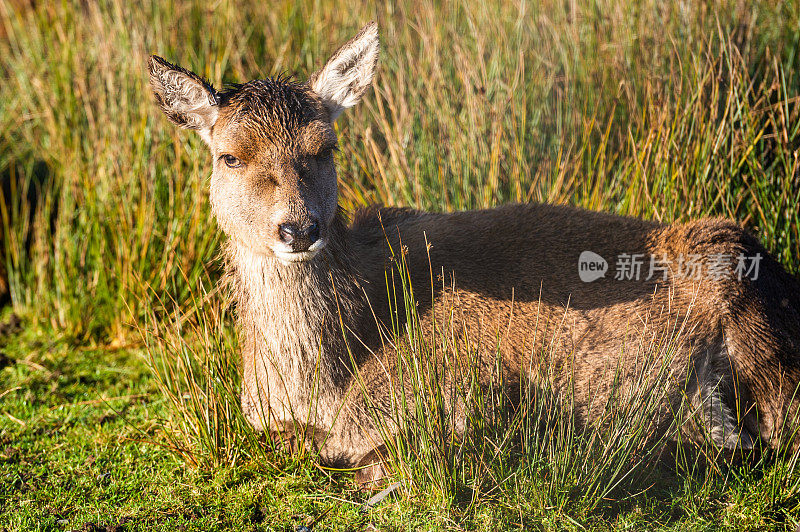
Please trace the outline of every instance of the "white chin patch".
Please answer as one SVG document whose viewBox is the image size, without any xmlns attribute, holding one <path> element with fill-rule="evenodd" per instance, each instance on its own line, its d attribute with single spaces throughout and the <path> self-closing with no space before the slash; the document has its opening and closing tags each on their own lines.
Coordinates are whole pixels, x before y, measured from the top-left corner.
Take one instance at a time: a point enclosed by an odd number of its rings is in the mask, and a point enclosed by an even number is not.
<svg viewBox="0 0 800 532">
<path fill-rule="evenodd" d="M 325 240 L 317 240 L 307 251 L 299 252 L 290 251 L 292 250 L 289 246 L 273 248 L 273 252 L 278 259 L 285 264 L 310 261 L 312 259 L 325 247 Z"/>
</svg>

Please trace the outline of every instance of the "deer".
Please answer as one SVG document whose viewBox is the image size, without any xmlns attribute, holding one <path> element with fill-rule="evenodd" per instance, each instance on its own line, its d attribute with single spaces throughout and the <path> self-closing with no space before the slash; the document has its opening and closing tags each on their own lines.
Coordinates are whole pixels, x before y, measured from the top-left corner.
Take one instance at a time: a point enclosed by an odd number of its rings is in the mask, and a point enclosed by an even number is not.
<svg viewBox="0 0 800 532">
<path fill-rule="evenodd" d="M 564 206 L 532 203 L 504 205 L 488 209 L 445 213 L 372 205 L 345 212 L 339 205 L 335 151 L 339 148 L 334 123 L 344 110 L 357 104 L 372 84 L 379 55 L 378 26 L 371 21 L 304 82 L 281 76 L 231 85 L 219 92 L 201 77 L 154 55 L 149 58 L 150 85 L 158 105 L 172 123 L 197 132 L 210 150 L 213 160 L 209 198 L 213 214 L 226 237 L 221 256 L 235 306 L 241 354 L 241 408 L 254 428 L 290 441 L 301 429 L 322 463 L 359 469 L 359 482 L 374 482 L 386 475 L 385 432 L 379 425 L 390 426 L 399 369 L 380 326 L 398 317 L 387 296 L 387 272 L 396 266 L 401 249 L 421 322 L 428 323 L 447 312 L 460 337 L 474 352 L 473 365 L 487 370 L 498 360 L 510 386 L 531 377 L 526 368 L 540 362 L 534 340 L 553 333 L 553 323 L 562 324 L 546 364 L 552 370 L 554 390 L 572 388 L 578 417 L 589 424 L 614 388 L 618 367 L 637 364 L 625 346 L 632 333 L 672 326 L 680 318 L 684 330 L 669 361 L 670 387 L 661 410 L 668 413 L 676 401 L 688 400 L 701 421 L 680 428 L 690 439 L 711 441 L 719 449 L 733 451 L 796 445 L 797 388 L 800 381 L 800 283 L 746 230 L 734 221 L 715 217 L 670 224 Z M 604 260 L 616 257 L 656 259 L 670 264 L 638 279 L 602 273 Z M 736 267 L 743 257 L 749 259 L 748 274 Z M 455 386 L 456 375 L 443 386 Z"/>
</svg>

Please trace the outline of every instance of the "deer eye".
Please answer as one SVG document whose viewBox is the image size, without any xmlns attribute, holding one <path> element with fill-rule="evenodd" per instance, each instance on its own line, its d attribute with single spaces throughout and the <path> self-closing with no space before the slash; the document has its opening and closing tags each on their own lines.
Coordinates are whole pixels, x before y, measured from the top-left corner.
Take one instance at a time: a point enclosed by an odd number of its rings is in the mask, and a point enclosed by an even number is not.
<svg viewBox="0 0 800 532">
<path fill-rule="evenodd" d="M 316 155 L 316 159 L 324 160 L 332 157 L 334 151 L 336 151 L 339 149 L 335 146 L 328 146 L 319 151 Z"/>
<path fill-rule="evenodd" d="M 244 165 L 238 158 L 228 154 L 225 154 L 220 157 L 226 165 L 230 168 L 238 168 Z"/>
</svg>

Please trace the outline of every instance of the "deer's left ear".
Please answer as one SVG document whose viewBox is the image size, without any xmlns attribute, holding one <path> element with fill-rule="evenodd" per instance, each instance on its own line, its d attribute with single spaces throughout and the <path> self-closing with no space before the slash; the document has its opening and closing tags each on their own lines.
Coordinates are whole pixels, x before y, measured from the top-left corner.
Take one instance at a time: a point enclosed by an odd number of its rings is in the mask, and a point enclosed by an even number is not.
<svg viewBox="0 0 800 532">
<path fill-rule="evenodd" d="M 359 101 L 370 85 L 375 73 L 379 49 L 378 25 L 374 21 L 369 23 L 360 30 L 358 34 L 340 48 L 327 62 L 323 68 L 312 75 L 309 81 L 310 86 L 321 98 L 329 111 L 332 122 L 336 119 L 342 110 L 353 106 Z"/>
<path fill-rule="evenodd" d="M 150 85 L 158 103 L 162 110 L 171 121 L 180 127 L 196 130 L 208 145 L 211 137 L 211 131 L 216 121 L 218 114 L 217 94 L 211 85 L 194 73 L 172 64 L 155 55 L 149 58 Z"/>
</svg>

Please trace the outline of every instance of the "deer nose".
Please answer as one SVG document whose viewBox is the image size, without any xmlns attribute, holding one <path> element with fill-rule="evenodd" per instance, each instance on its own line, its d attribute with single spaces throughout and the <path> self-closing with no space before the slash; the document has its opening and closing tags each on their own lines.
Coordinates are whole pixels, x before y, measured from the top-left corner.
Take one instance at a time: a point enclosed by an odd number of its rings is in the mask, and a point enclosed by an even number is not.
<svg viewBox="0 0 800 532">
<path fill-rule="evenodd" d="M 319 239 L 319 227 L 316 221 L 310 221 L 312 222 L 304 226 L 292 223 L 279 224 L 279 235 L 282 242 L 291 246 L 294 252 L 298 252 L 307 251 L 311 245 Z"/>
</svg>

